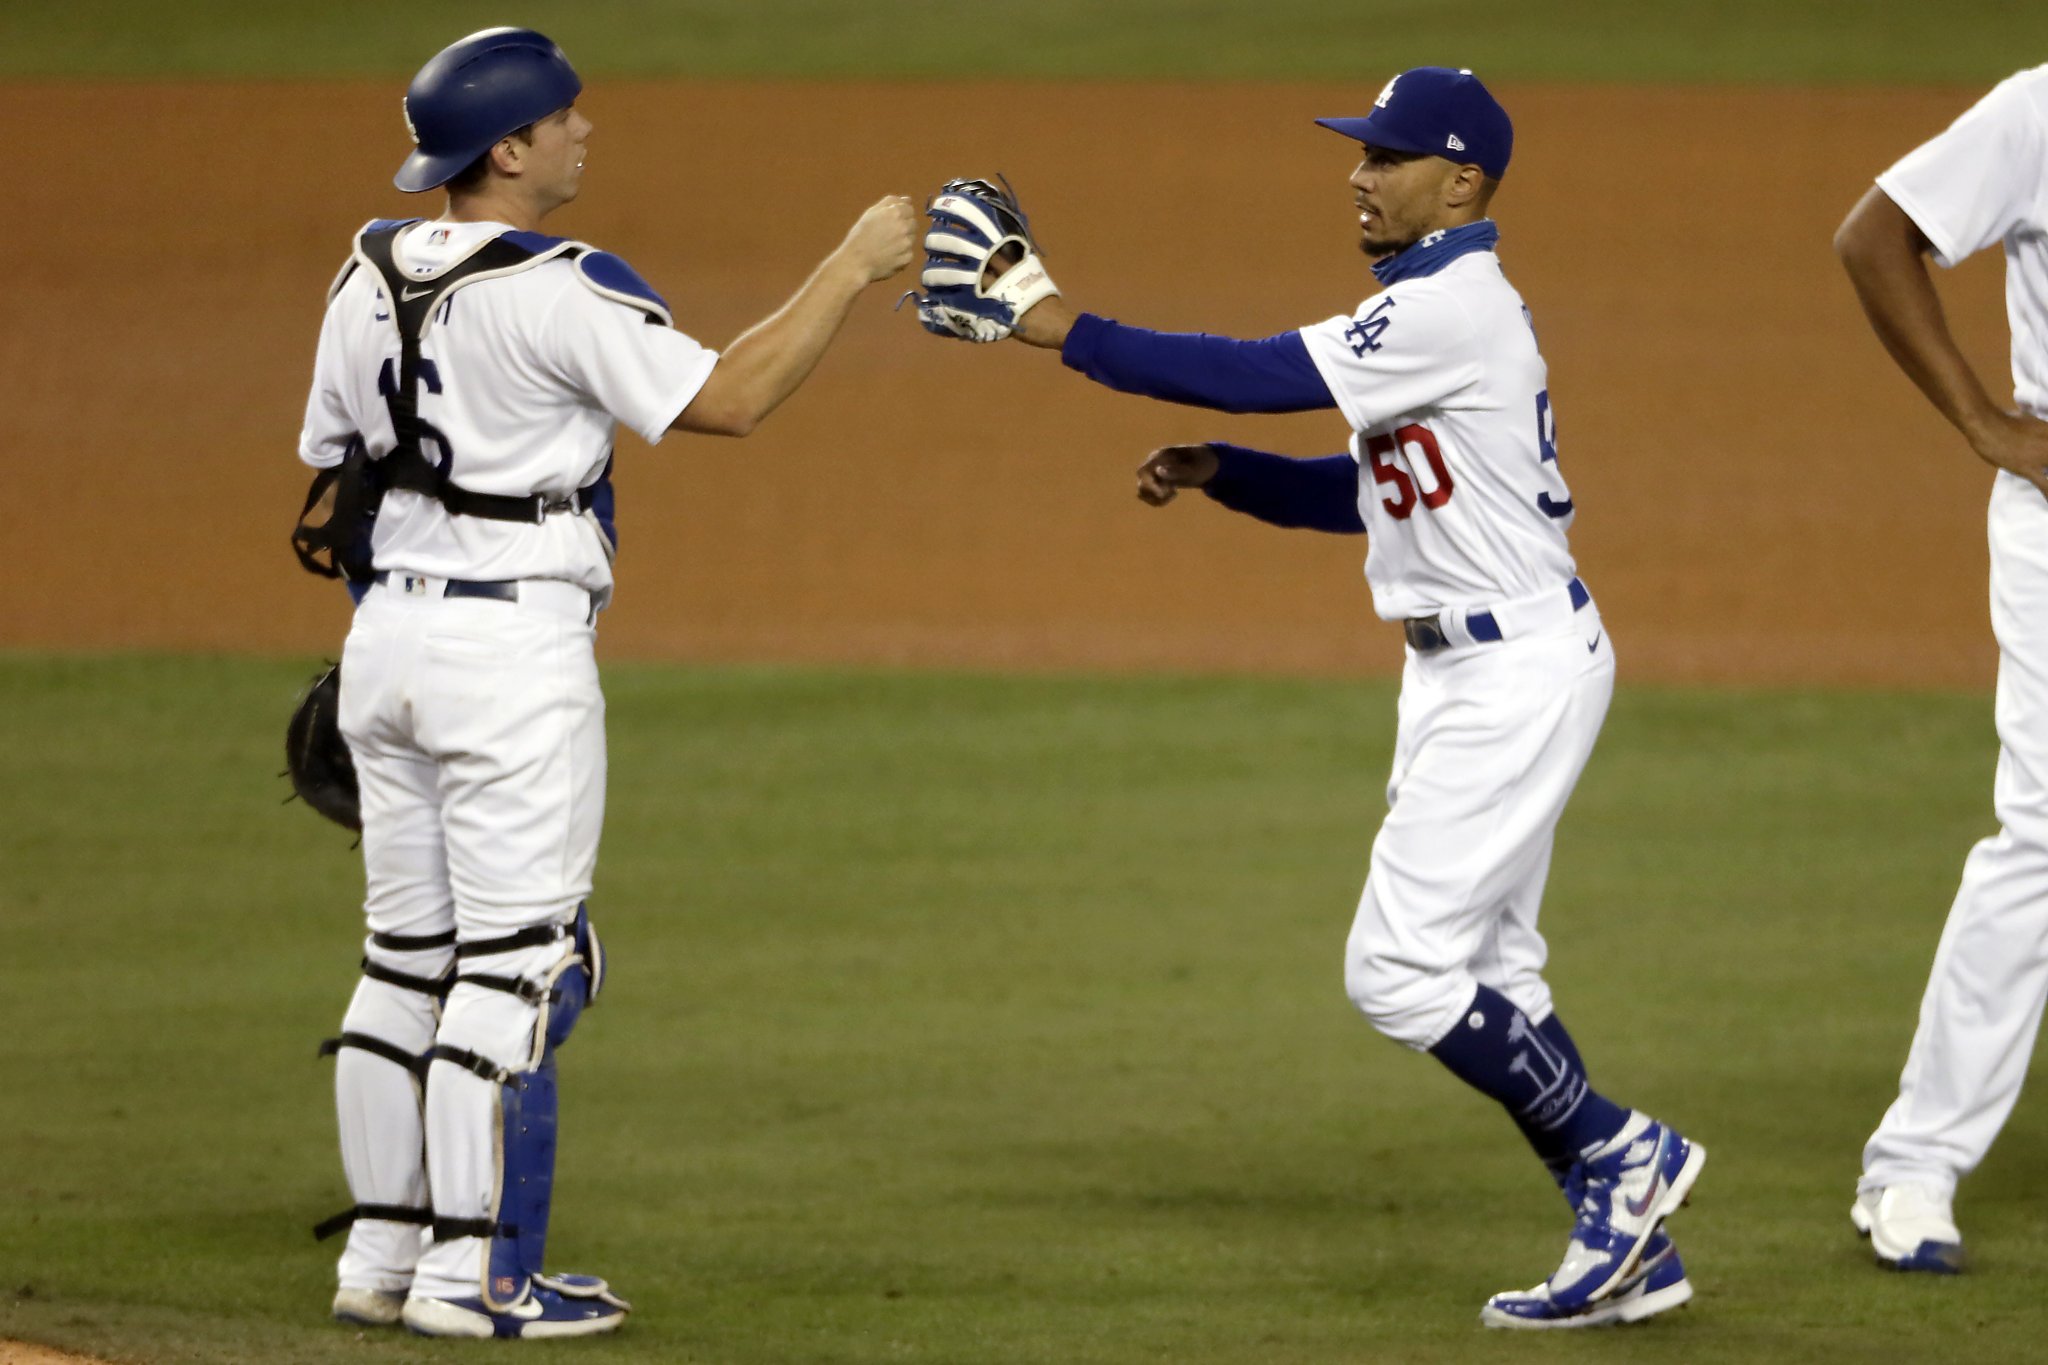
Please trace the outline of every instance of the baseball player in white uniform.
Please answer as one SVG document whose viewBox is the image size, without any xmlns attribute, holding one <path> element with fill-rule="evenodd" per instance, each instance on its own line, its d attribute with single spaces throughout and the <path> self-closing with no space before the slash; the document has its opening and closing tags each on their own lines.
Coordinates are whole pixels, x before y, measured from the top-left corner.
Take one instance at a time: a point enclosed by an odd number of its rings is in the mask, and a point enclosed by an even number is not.
<svg viewBox="0 0 2048 1365">
<path fill-rule="evenodd" d="M 340 723 L 359 775 L 367 889 L 364 973 L 334 1047 L 341 1146 L 354 1206 L 330 1225 L 351 1225 L 332 1311 L 338 1318 L 441 1336 L 526 1337 L 591 1334 L 617 1328 L 627 1306 L 597 1277 L 549 1275 L 543 1263 L 555 1136 L 554 1053 L 602 981 L 602 955 L 587 910 L 602 820 L 606 765 L 603 705 L 593 654 L 594 622 L 613 591 L 610 465 L 616 424 L 657 443 L 671 430 L 743 435 L 802 383 L 867 285 L 897 273 L 915 254 L 916 210 L 901 196 L 874 204 L 786 305 L 717 354 L 675 328 L 663 300 L 618 258 L 535 229 L 579 190 L 591 123 L 574 105 L 582 85 L 558 47 L 537 32 L 506 28 L 477 33 L 442 50 L 412 81 L 405 108 L 417 147 L 394 178 L 402 191 L 448 190 L 439 220 L 370 223 L 328 299 L 298 453 L 308 465 L 351 467 L 374 488 L 370 574 L 343 654 Z"/>
<path fill-rule="evenodd" d="M 1566 543 L 1575 506 L 1559 471 L 1547 372 L 1523 301 L 1503 275 L 1487 207 L 1511 156 L 1508 115 L 1471 72 L 1426 67 L 1397 75 L 1365 117 L 1318 121 L 1365 145 L 1352 179 L 1364 248 L 1381 288 L 1353 312 L 1260 341 L 1155 333 L 1075 311 L 1045 278 L 1020 211 L 1012 219 L 972 182 L 954 182 L 932 202 L 921 313 L 928 329 L 977 341 L 1005 332 L 1060 351 L 1065 364 L 1119 390 L 1239 412 L 1339 409 L 1353 430 L 1348 454 L 1298 461 L 1221 442 L 1157 450 L 1138 470 L 1140 497 L 1162 506 L 1184 487 L 1275 524 L 1369 535 L 1365 572 L 1380 617 L 1402 623 L 1408 642 L 1389 801 L 1345 955 L 1348 994 L 1383 1034 L 1437 1059 L 1507 1109 L 1566 1193 L 1576 1219 L 1561 1265 L 1543 1284 L 1490 1299 L 1481 1320 L 1503 1328 L 1574 1328 L 1645 1318 L 1687 1301 L 1693 1291 L 1662 1223 L 1687 1198 L 1705 1151 L 1676 1132 L 1595 1092 L 1542 976 L 1547 950 L 1536 925 L 1557 822 L 1596 740 L 1612 692 L 1613 648 Z"/>
<path fill-rule="evenodd" d="M 1901 1269 L 1952 1273 L 1962 1267 L 1962 1241 L 1951 1210 L 1956 1185 L 1982 1160 L 2018 1098 L 2048 991 L 2048 730 L 2048 169 L 2048 66 L 2009 77 L 1936 137 L 1885 171 L 1843 222 L 1835 244 L 1878 335 L 1894 359 L 1996 474 L 1989 504 L 1991 622 L 2001 653 L 1994 712 L 2001 747 L 1993 799 L 2002 829 L 1972 849 L 1937 949 L 1897 1098 L 1866 1145 L 1852 1220 L 1882 1263 Z M 1945 268 L 1995 243 L 2004 249 L 2016 414 L 1992 399 L 1955 344 L 1925 261 L 1929 253 Z"/>
</svg>

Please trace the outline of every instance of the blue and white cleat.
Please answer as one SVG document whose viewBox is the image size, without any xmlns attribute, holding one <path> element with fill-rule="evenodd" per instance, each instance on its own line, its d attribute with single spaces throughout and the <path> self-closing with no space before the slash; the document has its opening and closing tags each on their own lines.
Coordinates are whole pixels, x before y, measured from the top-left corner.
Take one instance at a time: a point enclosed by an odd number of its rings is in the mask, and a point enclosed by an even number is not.
<svg viewBox="0 0 2048 1365">
<path fill-rule="evenodd" d="M 1547 1282 L 1526 1291 L 1510 1291 L 1493 1296 L 1481 1310 L 1481 1322 L 1486 1327 L 1527 1330 L 1574 1329 L 1639 1322 L 1688 1303 L 1694 1294 L 1675 1247 L 1668 1236 L 1660 1230 L 1647 1241 L 1637 1271 L 1600 1301 L 1575 1313 L 1563 1310 L 1552 1301 Z"/>
<path fill-rule="evenodd" d="M 402 1318 L 406 1327 L 418 1335 L 442 1337 L 530 1339 L 595 1335 L 617 1330 L 631 1307 L 598 1277 L 577 1275 L 534 1275 L 526 1291 L 509 1308 L 493 1309 L 480 1298 L 436 1299 L 414 1295 L 405 1301 Z"/>
<path fill-rule="evenodd" d="M 1634 1274 L 1650 1240 L 1665 1219 L 1685 1203 L 1705 1161 L 1705 1150 L 1665 1125 L 1633 1112 L 1619 1136 L 1574 1166 L 1566 1181 L 1566 1194 L 1578 1217 L 1562 1263 L 1545 1284 L 1554 1307 L 1574 1314 L 1608 1297 Z"/>
<path fill-rule="evenodd" d="M 1849 1214 L 1858 1233 L 1868 1238 L 1879 1264 L 1896 1270 L 1946 1274 L 1959 1273 L 1965 1264 L 1961 1236 L 1952 1216 L 1951 1199 L 1933 1186 L 1915 1183 L 1904 1183 L 1859 1192 Z"/>
<path fill-rule="evenodd" d="M 395 1291 L 345 1287 L 338 1290 L 332 1303 L 331 1314 L 336 1321 L 362 1326 L 392 1326 L 398 1323 L 407 1297 L 404 1291 Z"/>
</svg>

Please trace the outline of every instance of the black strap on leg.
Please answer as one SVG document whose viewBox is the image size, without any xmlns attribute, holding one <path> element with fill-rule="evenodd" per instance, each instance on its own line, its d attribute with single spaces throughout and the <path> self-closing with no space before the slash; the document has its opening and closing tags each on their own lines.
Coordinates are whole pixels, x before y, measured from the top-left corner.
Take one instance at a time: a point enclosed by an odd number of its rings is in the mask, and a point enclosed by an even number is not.
<svg viewBox="0 0 2048 1365">
<path fill-rule="evenodd" d="M 463 942 L 456 947 L 456 955 L 458 959 L 512 951 L 518 949 L 539 946 L 569 938 L 574 934 L 574 922 L 535 925 L 499 938 Z"/>
<path fill-rule="evenodd" d="M 560 993 L 527 978 L 473 974 L 459 974 L 454 979 L 457 984 L 464 983 L 513 995 L 529 1004 L 553 1003 Z"/>
<path fill-rule="evenodd" d="M 361 1220 L 397 1222 L 431 1227 L 434 1221 L 431 1210 L 406 1206 L 378 1204 L 358 1204 L 323 1221 L 313 1228 L 314 1240 L 325 1240 Z"/>
<path fill-rule="evenodd" d="M 519 1230 L 517 1225 L 498 1222 L 488 1218 L 460 1219 L 435 1217 L 429 1222 L 434 1240 L 438 1242 L 460 1237 L 498 1237 L 517 1238 Z"/>
<path fill-rule="evenodd" d="M 325 1040 L 320 1044 L 317 1055 L 323 1057 L 335 1055 L 343 1048 L 353 1048 L 374 1054 L 400 1066 L 424 1081 L 428 1063 L 427 1056 L 410 1053 L 386 1041 L 367 1034 L 345 1031 L 338 1037 Z"/>
<path fill-rule="evenodd" d="M 452 929 L 440 933 L 427 935 L 403 935 L 384 933 L 372 933 L 371 938 L 373 945 L 392 951 L 417 951 L 450 946 L 456 942 L 456 932 Z"/>
<path fill-rule="evenodd" d="M 361 971 L 366 977 L 404 989 L 427 995 L 439 1000 L 445 1000 L 452 981 L 451 975 L 445 974 L 437 978 L 424 978 L 403 973 L 383 966 L 366 957 L 362 960 Z"/>
<path fill-rule="evenodd" d="M 427 1053 L 428 1061 L 445 1061 L 458 1066 L 492 1083 L 524 1089 L 524 1081 L 522 1077 L 469 1050 L 438 1043 Z"/>
</svg>

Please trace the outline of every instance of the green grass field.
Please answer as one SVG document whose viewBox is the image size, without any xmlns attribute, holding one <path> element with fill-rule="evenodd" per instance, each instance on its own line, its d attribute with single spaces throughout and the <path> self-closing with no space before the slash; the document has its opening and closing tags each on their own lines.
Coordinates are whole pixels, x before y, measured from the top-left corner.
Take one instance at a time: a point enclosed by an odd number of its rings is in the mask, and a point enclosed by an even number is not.
<svg viewBox="0 0 2048 1365">
<path fill-rule="evenodd" d="M 271 0 L 195 0 L 179 6 L 132 0 L 76 0 L 64 5 L 0 5 L 0 76 L 406 76 L 435 48 L 472 29 L 507 22 L 539 27 L 559 40 L 587 75 L 937 77 L 987 74 L 1064 77 L 1356 80 L 1377 87 L 1391 71 L 1427 62 L 1469 65 L 1498 78 L 1626 82 L 1981 82 L 2048 56 L 2048 9 L 2026 0 L 1727 0 L 1443 0 L 1423 7 L 1375 0 L 1045 0 L 1009 6 L 894 0 L 540 0 L 510 8 L 496 0 L 445 0 L 429 7 L 389 0 L 283 5 Z"/>
<path fill-rule="evenodd" d="M 1674 1223 L 1701 1297 L 1677 1320 L 1592 1337 L 1502 1339 L 1475 1326 L 1486 1293 L 1543 1277 L 1563 1244 L 1564 1210 L 1505 1119 L 1426 1060 L 1379 1040 L 1342 997 L 1338 964 L 1391 750 L 1392 688 L 1383 682 L 1021 678 L 611 667 L 612 800 L 596 905 L 614 961 L 612 987 L 564 1053 L 565 1131 L 556 1261 L 609 1274 L 641 1308 L 620 1338 L 579 1348 L 618 1362 L 1156 1362 L 2037 1359 L 2046 1113 L 2026 1102 L 1960 1205 L 1978 1273 L 1939 1283 L 1874 1270 L 1844 1218 L 1861 1141 L 1893 1091 L 1926 965 L 1965 848 L 1988 828 L 1989 700 L 1932 696 L 1705 695 L 1625 689 L 1562 833 L 1546 915 L 1560 1000 L 1603 1089 L 1673 1118 L 1714 1152 L 1694 1206 Z M 305 666 L 207 658 L 1 659 L 0 913 L 16 946 L 0 1054 L 0 1332 L 149 1362 L 431 1360 L 465 1349 L 325 1324 L 334 1245 L 311 1242 L 309 1224 L 346 1201 L 331 1133 L 329 1065 L 314 1058 L 354 982 L 360 869 L 344 835 L 280 799 L 280 726 Z"/>
</svg>

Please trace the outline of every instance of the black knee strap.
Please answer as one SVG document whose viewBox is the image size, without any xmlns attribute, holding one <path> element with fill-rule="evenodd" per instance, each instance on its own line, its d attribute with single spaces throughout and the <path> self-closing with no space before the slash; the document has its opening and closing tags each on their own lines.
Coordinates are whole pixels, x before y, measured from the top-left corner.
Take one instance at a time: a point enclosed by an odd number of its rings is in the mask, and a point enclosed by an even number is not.
<svg viewBox="0 0 2048 1365">
<path fill-rule="evenodd" d="M 436 978 L 424 978 L 403 973 L 383 966 L 366 957 L 362 960 L 361 969 L 364 976 L 394 986 L 430 996 L 444 1001 L 452 982 L 452 976 L 446 973 Z"/>
<path fill-rule="evenodd" d="M 501 1223 L 488 1218 L 461 1219 L 434 1217 L 429 1222 L 434 1240 L 438 1242 L 460 1237 L 518 1237 L 517 1225 Z"/>
<path fill-rule="evenodd" d="M 458 984 L 467 983 L 478 987 L 500 991 L 513 995 L 529 1004 L 537 1005 L 552 1002 L 556 993 L 540 983 L 525 978 L 474 974 L 458 974 L 453 980 Z"/>
<path fill-rule="evenodd" d="M 456 1065 L 492 1083 L 520 1089 L 524 1088 L 524 1081 L 520 1076 L 469 1050 L 438 1043 L 427 1054 L 428 1061 L 445 1061 Z"/>
<path fill-rule="evenodd" d="M 456 942 L 456 932 L 451 929 L 438 934 L 413 936 L 383 933 L 373 933 L 370 938 L 374 946 L 397 952 L 418 951 L 451 946 Z"/>
<path fill-rule="evenodd" d="M 532 926 L 503 937 L 459 943 L 455 952 L 458 959 L 511 951 L 518 949 L 544 945 L 570 937 L 574 931 L 574 925 L 557 923 Z"/>
<path fill-rule="evenodd" d="M 324 1040 L 319 1046 L 317 1055 L 323 1057 L 334 1055 L 344 1048 L 352 1048 L 368 1052 L 397 1064 L 424 1081 L 429 1059 L 422 1055 L 410 1053 L 386 1041 L 367 1034 L 346 1031 L 337 1037 Z"/>
<path fill-rule="evenodd" d="M 358 1204 L 319 1223 L 313 1229 L 314 1240 L 324 1240 L 344 1230 L 359 1220 L 384 1221 L 406 1223 L 422 1226 L 431 1226 L 434 1222 L 431 1210 L 406 1206 L 375 1204 Z"/>
</svg>

